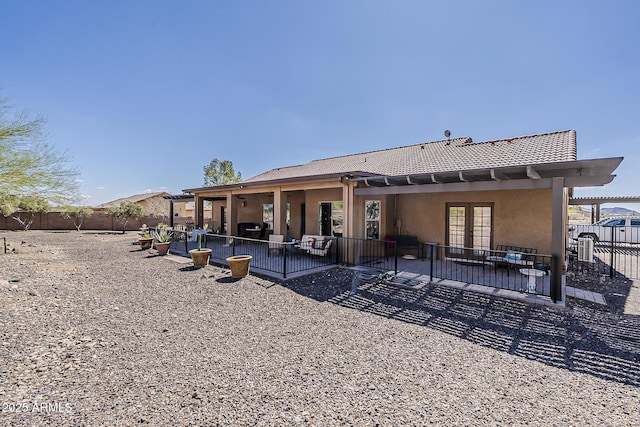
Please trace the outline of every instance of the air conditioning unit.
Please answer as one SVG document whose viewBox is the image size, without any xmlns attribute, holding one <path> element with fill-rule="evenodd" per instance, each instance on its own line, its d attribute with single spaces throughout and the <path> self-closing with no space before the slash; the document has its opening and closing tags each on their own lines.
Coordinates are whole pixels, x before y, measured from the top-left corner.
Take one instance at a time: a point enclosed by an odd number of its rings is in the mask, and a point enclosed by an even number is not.
<svg viewBox="0 0 640 427">
<path fill-rule="evenodd" d="M 593 262 L 594 253 L 593 248 L 593 240 L 590 238 L 578 238 L 578 242 L 577 253 L 578 261 L 585 262 Z"/>
</svg>

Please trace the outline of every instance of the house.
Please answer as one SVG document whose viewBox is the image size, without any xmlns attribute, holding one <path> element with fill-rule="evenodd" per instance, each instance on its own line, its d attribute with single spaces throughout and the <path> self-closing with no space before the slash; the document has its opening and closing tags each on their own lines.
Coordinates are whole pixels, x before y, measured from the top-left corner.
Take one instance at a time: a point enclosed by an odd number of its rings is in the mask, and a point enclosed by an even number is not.
<svg viewBox="0 0 640 427">
<path fill-rule="evenodd" d="M 136 203 L 142 206 L 143 210 L 143 216 L 148 217 L 157 217 L 165 219 L 169 217 L 170 203 L 165 197 L 170 196 L 170 193 L 166 192 L 154 192 L 135 195 L 110 201 L 97 206 L 93 209 L 101 210 L 120 206 L 123 203 Z"/>
<path fill-rule="evenodd" d="M 195 212 L 195 206 L 194 197 L 191 195 L 181 194 L 183 195 L 172 195 L 164 196 L 170 203 L 169 207 L 170 225 L 191 224 L 194 222 Z M 205 200 L 202 206 L 201 215 L 203 219 L 203 224 L 209 228 L 208 226 L 213 220 L 212 205 L 210 201 Z"/>
<path fill-rule="evenodd" d="M 564 257 L 568 201 L 573 188 L 605 185 L 614 179 L 613 172 L 622 161 L 623 157 L 577 160 L 576 133 L 573 129 L 490 141 L 475 142 L 469 137 L 454 138 L 344 156 L 315 160 L 305 164 L 274 169 L 232 185 L 184 189 L 184 193 L 193 194 L 196 224 L 203 224 L 202 208 L 205 201 L 211 202 L 213 227 L 234 235 L 240 223 L 267 223 L 273 233 L 299 239 L 304 234 L 380 239 L 388 235 L 415 235 L 420 242 L 435 242 L 453 247 L 480 249 L 493 249 L 499 245 L 537 248 L 538 253 L 553 255 L 561 261 Z M 554 268 L 555 274 L 561 275 L 561 269 Z"/>
</svg>

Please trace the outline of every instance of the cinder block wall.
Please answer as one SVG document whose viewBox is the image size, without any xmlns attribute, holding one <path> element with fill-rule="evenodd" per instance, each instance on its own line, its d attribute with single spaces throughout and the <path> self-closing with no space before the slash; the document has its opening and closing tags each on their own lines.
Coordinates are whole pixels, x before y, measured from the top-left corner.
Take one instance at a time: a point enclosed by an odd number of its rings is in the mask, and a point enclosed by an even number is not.
<svg viewBox="0 0 640 427">
<path fill-rule="evenodd" d="M 76 230 L 72 220 L 68 220 L 61 217 L 59 212 L 49 212 L 42 214 L 35 214 L 33 222 L 30 229 L 35 230 Z M 81 230 L 98 230 L 121 231 L 122 227 L 121 223 L 114 220 L 103 212 L 95 212 L 89 217 L 84 219 Z M 138 220 L 133 219 L 129 220 L 126 226 L 127 231 L 139 230 L 144 223 L 148 226 L 156 226 L 163 219 L 156 217 L 146 216 Z M 22 225 L 11 216 L 7 217 L 0 216 L 0 230 L 23 230 Z M 16 214 L 23 218 L 30 217 L 30 213 L 21 212 Z"/>
</svg>

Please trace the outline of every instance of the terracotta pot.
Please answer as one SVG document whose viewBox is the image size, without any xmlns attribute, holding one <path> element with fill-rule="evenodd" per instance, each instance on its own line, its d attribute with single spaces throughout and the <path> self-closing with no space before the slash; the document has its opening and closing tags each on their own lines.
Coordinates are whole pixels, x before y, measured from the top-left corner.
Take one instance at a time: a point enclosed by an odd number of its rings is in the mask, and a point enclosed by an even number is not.
<svg viewBox="0 0 640 427">
<path fill-rule="evenodd" d="M 152 244 L 153 242 L 153 238 L 139 238 L 139 243 L 141 247 L 141 250 L 146 250 L 151 249 Z"/>
<path fill-rule="evenodd" d="M 236 278 L 243 277 L 247 276 L 249 272 L 250 262 L 253 256 L 247 255 L 239 255 L 226 258 L 226 260 L 229 264 L 232 273 L 232 277 Z"/>
<path fill-rule="evenodd" d="M 155 247 L 158 252 L 159 255 L 163 256 L 167 254 L 169 250 L 170 244 L 170 242 L 157 242 L 156 244 L 155 242 Z"/>
<path fill-rule="evenodd" d="M 200 268 L 209 265 L 210 256 L 211 252 L 211 249 L 207 248 L 201 249 L 194 249 L 189 251 L 192 258 L 194 267 Z"/>
</svg>

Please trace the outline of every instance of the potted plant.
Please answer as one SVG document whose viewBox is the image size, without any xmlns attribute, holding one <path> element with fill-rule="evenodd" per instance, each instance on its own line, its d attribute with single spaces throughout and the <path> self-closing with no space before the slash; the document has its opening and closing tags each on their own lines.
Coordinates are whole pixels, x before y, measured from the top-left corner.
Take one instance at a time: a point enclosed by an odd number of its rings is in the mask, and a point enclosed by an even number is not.
<svg viewBox="0 0 640 427">
<path fill-rule="evenodd" d="M 209 263 L 211 252 L 211 248 L 202 248 L 201 239 L 202 235 L 198 233 L 197 240 L 198 245 L 197 249 L 190 250 L 189 252 L 192 258 L 194 267 L 200 268 L 202 267 L 206 267 Z"/>
<path fill-rule="evenodd" d="M 153 232 L 153 238 L 155 242 L 155 247 L 159 255 L 166 255 L 168 252 L 173 235 L 173 233 L 165 228 L 167 227 L 161 227 Z"/>
<path fill-rule="evenodd" d="M 153 241 L 153 237 L 148 233 L 144 233 L 138 238 L 141 249 L 142 250 L 147 250 L 151 248 Z"/>
<path fill-rule="evenodd" d="M 238 255 L 226 258 L 226 260 L 229 264 L 233 278 L 238 278 L 247 276 L 249 272 L 250 262 L 252 260 L 252 256 L 248 255 Z"/>
</svg>

